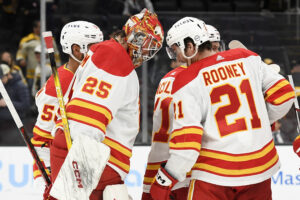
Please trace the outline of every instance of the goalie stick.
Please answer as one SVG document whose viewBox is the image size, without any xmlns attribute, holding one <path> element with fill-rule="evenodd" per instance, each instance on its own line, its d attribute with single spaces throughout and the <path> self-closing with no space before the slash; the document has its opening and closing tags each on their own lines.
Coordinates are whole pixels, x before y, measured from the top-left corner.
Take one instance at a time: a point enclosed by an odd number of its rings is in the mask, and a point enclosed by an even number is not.
<svg viewBox="0 0 300 200">
<path fill-rule="evenodd" d="M 21 120 L 13 104 L 12 103 L 10 98 L 1 80 L 0 81 L 0 93 L 1 93 L 4 100 L 18 128 L 18 129 L 22 136 L 32 156 L 35 161 L 37 166 L 40 171 L 45 182 L 47 186 L 51 185 L 51 182 L 49 177 L 46 172 L 40 159 L 32 143 L 31 142 L 26 130 L 25 129 Z"/>
<path fill-rule="evenodd" d="M 44 39 L 46 45 L 47 51 L 49 55 L 51 66 L 52 71 L 55 85 L 57 96 L 59 104 L 60 111 L 62 119 L 63 129 L 64 127 L 64 132 L 68 150 L 71 148 L 72 143 L 70 133 L 69 126 L 66 114 L 65 108 L 62 91 L 57 70 L 57 68 L 54 55 L 53 41 L 52 32 L 50 31 L 46 32 L 43 32 L 42 35 Z"/>
<path fill-rule="evenodd" d="M 300 122 L 298 114 L 300 112 L 299 105 L 297 98 L 297 95 L 295 95 L 294 102 L 295 109 L 297 122 L 297 131 L 299 135 L 300 133 Z M 247 49 L 247 47 L 243 45 L 240 41 L 236 40 L 231 40 L 228 45 L 229 49 L 241 48 L 246 49 Z M 289 69 L 289 73 L 288 77 L 289 81 L 295 91 L 295 88 L 293 78 Z M 279 73 L 280 69 L 280 67 L 276 64 L 271 64 L 268 66 L 270 66 L 276 71 Z"/>
</svg>

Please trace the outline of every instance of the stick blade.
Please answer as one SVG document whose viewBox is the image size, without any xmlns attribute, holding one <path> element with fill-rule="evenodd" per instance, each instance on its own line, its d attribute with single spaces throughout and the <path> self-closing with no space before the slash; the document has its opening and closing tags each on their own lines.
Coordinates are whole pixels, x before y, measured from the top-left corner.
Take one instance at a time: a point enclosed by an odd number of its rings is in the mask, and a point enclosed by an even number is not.
<svg viewBox="0 0 300 200">
<path fill-rule="evenodd" d="M 233 49 L 240 48 L 247 49 L 246 46 L 243 45 L 240 41 L 236 40 L 231 40 L 233 41 L 230 41 L 228 45 L 229 49 Z"/>
</svg>

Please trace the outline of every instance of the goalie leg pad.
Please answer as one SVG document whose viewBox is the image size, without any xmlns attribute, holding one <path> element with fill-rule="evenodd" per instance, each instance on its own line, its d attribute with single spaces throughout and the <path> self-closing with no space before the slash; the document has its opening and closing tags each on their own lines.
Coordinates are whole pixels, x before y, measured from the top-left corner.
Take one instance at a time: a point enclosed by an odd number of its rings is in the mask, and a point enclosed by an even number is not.
<svg viewBox="0 0 300 200">
<path fill-rule="evenodd" d="M 80 200 L 88 200 L 91 193 L 96 187 L 99 181 L 103 171 L 106 165 L 110 155 L 110 148 L 101 142 L 84 135 L 79 135 L 73 142 L 73 144 L 61 168 L 53 185 L 51 190 L 50 195 L 58 199 L 63 200 L 77 199 Z"/>
<path fill-rule="evenodd" d="M 122 180 L 118 172 L 117 172 L 112 168 L 108 165 L 107 165 L 104 170 L 101 177 L 99 182 L 95 190 L 94 189 L 92 193 L 90 196 L 90 200 L 96 200 L 103 199 L 103 192 L 106 187 L 110 185 L 123 184 L 124 184 L 124 180 L 123 182 Z"/>
<path fill-rule="evenodd" d="M 103 196 L 103 200 L 130 200 L 131 198 L 129 196 L 127 188 L 125 184 L 119 184 L 115 185 L 109 185 L 104 189 Z"/>
</svg>

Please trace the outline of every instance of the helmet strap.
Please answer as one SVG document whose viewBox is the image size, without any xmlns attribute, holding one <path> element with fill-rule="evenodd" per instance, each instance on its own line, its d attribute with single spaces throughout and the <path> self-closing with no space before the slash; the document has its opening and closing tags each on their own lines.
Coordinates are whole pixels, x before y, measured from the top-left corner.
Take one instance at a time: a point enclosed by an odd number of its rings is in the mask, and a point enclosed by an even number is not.
<svg viewBox="0 0 300 200">
<path fill-rule="evenodd" d="M 189 60 L 190 59 L 192 59 L 195 55 L 196 57 L 196 55 L 198 52 L 198 46 L 196 46 L 196 50 L 194 54 L 190 56 L 186 56 L 184 51 L 182 48 L 181 50 L 183 57 Z"/>
<path fill-rule="evenodd" d="M 82 60 L 77 59 L 72 53 L 70 54 L 69 54 L 76 62 L 81 63 Z"/>
</svg>

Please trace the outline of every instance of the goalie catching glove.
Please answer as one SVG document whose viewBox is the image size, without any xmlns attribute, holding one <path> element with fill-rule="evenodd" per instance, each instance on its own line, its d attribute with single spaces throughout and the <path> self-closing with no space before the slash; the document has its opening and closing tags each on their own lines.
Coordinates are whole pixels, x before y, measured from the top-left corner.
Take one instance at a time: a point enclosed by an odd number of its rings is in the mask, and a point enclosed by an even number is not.
<svg viewBox="0 0 300 200">
<path fill-rule="evenodd" d="M 300 157 L 300 135 L 298 135 L 294 141 L 293 144 L 293 149 L 296 154 Z"/>
<path fill-rule="evenodd" d="M 179 181 L 174 178 L 162 167 L 161 167 L 156 175 L 154 183 L 151 185 L 150 192 L 151 195 L 154 200 L 169 200 L 170 198 L 171 190 L 173 187 L 173 186 Z"/>
</svg>

